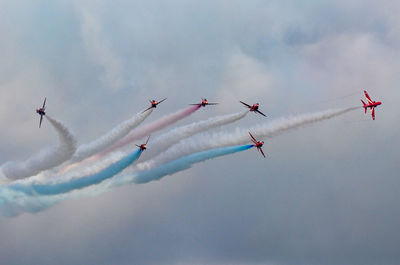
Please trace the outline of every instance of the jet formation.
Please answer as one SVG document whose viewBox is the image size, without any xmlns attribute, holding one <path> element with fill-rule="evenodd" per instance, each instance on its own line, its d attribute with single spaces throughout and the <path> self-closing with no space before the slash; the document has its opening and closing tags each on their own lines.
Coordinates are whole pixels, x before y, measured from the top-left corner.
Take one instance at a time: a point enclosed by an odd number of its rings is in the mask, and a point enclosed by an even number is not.
<svg viewBox="0 0 400 265">
<path fill-rule="evenodd" d="M 364 90 L 365 97 L 368 103 L 366 103 L 361 99 L 366 114 L 368 107 L 371 111 L 372 119 L 375 120 L 375 108 L 383 103 L 379 101 L 372 101 L 366 90 Z M 259 103 L 257 103 L 250 105 L 242 101 L 238 101 L 242 104 L 250 110 L 248 111 L 260 114 L 266 117 L 266 115 L 259 110 Z M 258 141 L 249 131 L 250 138 L 254 145 L 264 158 L 266 157 L 262 149 L 264 141 Z M 45 97 L 42 107 L 36 109 L 36 113 L 40 115 L 39 127 L 40 129 L 43 118 L 46 114 L 45 109 L 46 99 Z M 216 105 L 220 103 L 211 103 L 206 99 L 202 97 L 200 103 L 188 104 L 191 105 L 195 105 L 200 107 L 204 107 L 208 105 Z M 165 98 L 159 101 L 153 99 L 149 101 L 151 105 L 145 110 L 142 113 L 147 111 L 153 108 L 156 108 L 158 104 L 160 104 L 168 98 Z M 149 135 L 145 143 L 140 145 L 135 145 L 140 148 L 141 152 L 147 149 L 147 145 L 150 138 Z"/>
</svg>

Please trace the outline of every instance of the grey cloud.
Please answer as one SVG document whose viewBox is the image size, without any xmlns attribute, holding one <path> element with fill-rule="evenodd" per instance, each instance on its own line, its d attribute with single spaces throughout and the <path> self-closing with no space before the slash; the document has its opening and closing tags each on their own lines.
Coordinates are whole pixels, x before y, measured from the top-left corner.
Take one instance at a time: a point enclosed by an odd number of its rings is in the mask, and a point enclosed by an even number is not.
<svg viewBox="0 0 400 265">
<path fill-rule="evenodd" d="M 190 170 L 144 185 L 123 187 L 95 197 L 69 200 L 44 212 L 0 220 L 2 262 L 9 264 L 69 264 L 73 263 L 120 264 L 382 264 L 399 264 L 399 253 L 398 174 L 399 140 L 398 110 L 399 58 L 398 12 L 400 7 L 397 1 L 353 1 L 328 2 L 266 1 L 139 1 L 87 2 L 81 6 L 80 2 L 43 3 L 38 6 L 29 2 L 1 2 L 1 7 L 8 15 L 1 16 L 0 31 L 3 44 L 0 53 L 7 60 L 0 62 L 0 127 L 2 132 L 0 162 L 19 159 L 56 140 L 49 127 L 37 131 L 33 109 L 46 93 L 49 99 L 48 111 L 71 127 L 81 142 L 93 140 L 146 105 L 147 97 L 168 96 L 168 100 L 149 117 L 150 121 L 175 110 L 203 96 L 214 98 L 227 106 L 205 109 L 190 118 L 187 123 L 219 113 L 242 110 L 230 93 L 246 96 L 245 83 L 253 84 L 249 100 L 259 100 L 270 117 L 357 104 L 362 94 L 339 99 L 343 95 L 365 88 L 384 103 L 377 111 L 377 120 L 373 122 L 361 111 L 266 141 L 265 150 L 269 158 L 263 161 L 254 150 L 198 165 Z M 94 62 L 83 38 L 80 8 L 95 17 L 101 27 L 100 42 L 118 63 L 106 60 Z M 119 89 L 112 89 L 103 78 L 108 67 L 120 83 Z M 259 116 L 247 115 L 240 126 L 250 126 L 259 122 Z M 242 72 L 235 62 L 245 65 Z"/>
</svg>

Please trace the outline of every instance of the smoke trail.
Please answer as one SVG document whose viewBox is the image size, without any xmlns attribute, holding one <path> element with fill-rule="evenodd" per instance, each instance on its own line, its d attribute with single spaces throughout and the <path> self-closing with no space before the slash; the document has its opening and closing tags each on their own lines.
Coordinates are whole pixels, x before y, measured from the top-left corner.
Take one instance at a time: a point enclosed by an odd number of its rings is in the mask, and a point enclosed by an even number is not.
<svg viewBox="0 0 400 265">
<path fill-rule="evenodd" d="M 155 154 L 160 152 L 179 142 L 181 140 L 189 137 L 200 132 L 204 131 L 221 126 L 232 123 L 245 117 L 249 111 L 246 111 L 233 114 L 226 115 L 214 117 L 202 121 L 196 122 L 173 129 L 170 131 L 157 137 L 151 144 L 151 148 L 149 148 L 145 155 L 144 160 L 146 160 L 146 157 L 151 157 Z"/>
<path fill-rule="evenodd" d="M 66 199 L 71 198 L 79 194 L 74 192 L 53 196 L 31 196 L 19 191 L 13 190 L 6 187 L 0 187 L 0 215 L 6 217 L 13 217 L 25 212 L 33 213 L 41 211 L 57 203 Z"/>
<path fill-rule="evenodd" d="M 233 146 L 221 148 L 213 149 L 192 154 L 178 159 L 150 170 L 140 172 L 134 175 L 133 182 L 137 184 L 151 182 L 149 181 L 158 180 L 167 175 L 170 175 L 183 170 L 189 169 L 193 164 L 208 160 L 214 158 L 242 151 L 247 150 L 253 147 L 255 145 L 244 145 L 242 146 Z"/>
<path fill-rule="evenodd" d="M 94 195 L 106 191 L 115 186 L 123 185 L 129 183 L 145 183 L 188 168 L 195 163 L 199 162 L 222 155 L 232 153 L 237 151 L 229 149 L 234 147 L 227 147 L 228 149 L 222 148 L 200 152 L 180 158 L 154 168 L 156 164 L 153 160 L 152 169 L 130 174 L 119 175 L 111 179 L 106 180 L 98 185 L 94 185 L 67 193 L 49 196 L 31 196 L 23 192 L 13 189 L 8 186 L 0 188 L 0 210 L 3 215 L 14 215 L 23 212 L 33 212 L 42 210 L 62 200 L 76 196 L 89 195 Z M 269 123 L 261 124 L 250 129 L 256 137 L 272 137 L 288 130 L 301 127 L 305 125 L 332 118 L 358 108 L 353 108 L 341 109 L 301 115 L 293 117 L 278 119 Z M 211 134 L 203 134 L 180 143 L 172 147 L 162 154 L 161 158 L 172 150 L 176 148 L 178 152 L 169 153 L 173 156 L 179 156 L 187 152 L 196 152 L 192 150 L 205 150 L 215 147 L 229 145 L 230 143 L 245 142 L 249 141 L 247 129 L 236 129 L 235 132 L 228 134 L 223 132 Z M 35 194 L 33 191 L 27 191 L 31 194 Z M 75 186 L 86 187 L 83 185 L 77 185 Z M 249 149 L 253 145 L 247 145 Z M 55 194 L 54 190 L 49 194 Z M 64 188 L 64 191 L 69 190 Z"/>
<path fill-rule="evenodd" d="M 137 149 L 117 162 L 112 164 L 106 168 L 95 174 L 78 178 L 72 179 L 66 182 L 61 182 L 50 184 L 27 184 L 18 183 L 10 184 L 8 187 L 13 190 L 23 192 L 30 195 L 55 195 L 69 192 L 76 189 L 81 189 L 87 187 L 91 185 L 97 184 L 121 172 L 135 161 L 137 160 L 143 150 Z"/>
<path fill-rule="evenodd" d="M 171 114 L 164 117 L 156 121 L 139 128 L 133 131 L 116 143 L 109 148 L 99 154 L 98 156 L 102 156 L 117 149 L 130 143 L 133 141 L 137 140 L 149 135 L 154 132 L 162 129 L 190 115 L 200 108 L 200 106 L 192 106 L 187 108 Z"/>
<path fill-rule="evenodd" d="M 0 186 L 3 185 L 7 184 L 13 180 L 7 178 L 2 171 L 0 167 Z"/>
<path fill-rule="evenodd" d="M 184 109 L 166 116 L 156 121 L 134 130 L 119 141 L 102 152 L 96 154 L 90 157 L 79 163 L 70 164 L 60 171 L 63 174 L 72 169 L 78 166 L 82 167 L 77 170 L 86 170 L 81 166 L 86 162 L 92 162 L 97 161 L 97 163 L 102 165 L 107 164 L 111 162 L 117 161 L 127 154 L 125 152 L 121 152 L 117 154 L 113 153 L 108 157 L 102 160 L 99 160 L 110 152 L 133 141 L 144 137 L 145 136 L 149 135 L 153 132 L 160 130 L 173 123 L 178 121 L 183 118 L 191 114 L 200 108 L 199 106 L 191 106 L 191 107 Z M 87 170 L 91 172 L 91 169 L 97 170 L 98 166 L 92 166 Z"/>
<path fill-rule="evenodd" d="M 1 169 L 6 177 L 10 179 L 20 179 L 28 177 L 36 174 L 42 171 L 52 168 L 61 164 L 65 161 L 71 158 L 76 150 L 76 140 L 70 132 L 64 125 L 50 117 L 47 114 L 46 117 L 50 123 L 55 129 L 58 134 L 59 140 L 59 145 L 51 148 L 46 149 L 31 157 L 27 160 L 23 162 L 8 162 L 1 166 Z"/>
<path fill-rule="evenodd" d="M 219 132 L 211 134 L 207 133 L 184 140 L 171 147 L 153 159 L 139 164 L 138 163 L 137 168 L 142 169 L 149 169 L 185 155 L 204 150 L 231 145 L 239 144 L 243 144 L 250 141 L 248 131 L 251 131 L 254 136 L 259 138 L 272 137 L 280 134 L 283 132 L 310 124 L 329 119 L 359 108 L 360 107 L 350 107 L 352 108 L 338 109 L 325 111 L 278 119 L 267 123 L 260 124 L 249 129 L 241 129 L 237 128 L 234 132 L 229 133 L 225 132 Z"/>
<path fill-rule="evenodd" d="M 128 120 L 123 122 L 106 134 L 101 137 L 90 143 L 79 146 L 77 151 L 72 158 L 72 162 L 77 162 L 89 157 L 98 152 L 101 151 L 110 146 L 129 133 L 129 132 L 140 124 L 152 113 L 153 109 L 143 112 L 137 114 Z"/>
<path fill-rule="evenodd" d="M 205 161 L 214 158 L 250 149 L 254 145 L 246 145 L 242 146 L 234 146 L 210 150 L 197 153 L 173 161 L 154 169 L 133 174 L 132 173 L 118 176 L 116 180 L 110 178 L 108 183 L 103 182 L 100 185 L 92 186 L 106 179 L 104 172 L 100 172 L 94 176 L 89 176 L 85 179 L 81 181 L 73 181 L 66 183 L 51 185 L 26 185 L 14 184 L 0 188 L 0 211 L 2 216 L 14 216 L 24 212 L 29 212 L 34 213 L 45 209 L 59 202 L 73 197 L 86 196 L 91 196 L 108 190 L 114 187 L 130 183 L 146 183 L 154 180 L 158 180 L 165 176 L 170 175 L 183 170 L 189 169 L 193 164 Z M 117 169 L 111 174 L 118 174 Z M 108 173 L 113 170 L 107 169 Z M 135 157 L 134 152 L 131 158 Z"/>
<path fill-rule="evenodd" d="M 151 146 L 142 156 L 142 161 L 144 161 L 158 153 L 165 150 L 169 147 L 178 142 L 182 139 L 189 137 L 196 133 L 220 126 L 228 124 L 236 121 L 246 116 L 248 111 L 238 113 L 214 117 L 210 118 L 206 120 L 192 123 L 188 125 L 182 126 L 174 129 L 160 136 L 153 141 L 152 140 Z M 122 151 L 119 153 L 113 153 L 107 156 L 102 160 L 97 160 L 100 165 L 108 164 L 118 160 L 122 158 L 127 153 Z M 88 167 L 79 169 L 79 171 L 85 170 L 88 172 L 99 169 L 98 165 Z"/>
</svg>

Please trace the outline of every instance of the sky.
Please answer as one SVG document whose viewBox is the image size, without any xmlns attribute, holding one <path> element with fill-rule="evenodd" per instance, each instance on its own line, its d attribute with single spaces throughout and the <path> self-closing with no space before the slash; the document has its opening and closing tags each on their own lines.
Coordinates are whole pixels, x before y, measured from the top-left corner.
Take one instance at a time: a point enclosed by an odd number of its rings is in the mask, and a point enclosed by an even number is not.
<svg viewBox="0 0 400 265">
<path fill-rule="evenodd" d="M 26 213 L 10 218 L 0 218 L 0 253 L 3 264 L 89 264 L 375 264 L 400 264 L 400 211 L 398 206 L 400 199 L 400 148 L 398 114 L 400 67 L 400 3 L 396 1 L 343 0 L 331 1 L 237 1 L 233 0 L 111 1 L 16 1 L 0 0 L 0 152 L 0 164 L 10 161 L 23 161 L 43 148 L 57 144 L 57 135 L 46 119 L 39 130 L 36 110 L 47 96 L 47 112 L 70 129 L 81 145 L 94 140 L 148 106 L 148 99 L 169 97 L 146 119 L 147 123 L 199 101 L 202 96 L 221 104 L 201 109 L 176 125 L 182 125 L 216 116 L 243 111 L 239 99 L 249 103 L 259 102 L 267 118 L 251 113 L 241 120 L 220 130 L 250 127 L 267 120 L 339 107 L 361 106 L 362 90 L 366 89 L 374 100 L 382 101 L 374 122 L 361 108 L 338 117 L 263 140 L 267 159 L 263 159 L 254 149 L 198 164 L 190 169 L 151 183 L 126 185 L 95 196 L 72 198 L 39 213 Z"/>
</svg>

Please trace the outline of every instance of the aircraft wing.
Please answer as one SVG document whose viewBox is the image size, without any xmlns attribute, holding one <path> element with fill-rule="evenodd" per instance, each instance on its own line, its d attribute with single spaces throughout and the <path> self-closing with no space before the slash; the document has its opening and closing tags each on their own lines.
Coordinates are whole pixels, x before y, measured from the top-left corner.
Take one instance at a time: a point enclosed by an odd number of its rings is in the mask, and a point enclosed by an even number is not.
<svg viewBox="0 0 400 265">
<path fill-rule="evenodd" d="M 250 135 L 253 142 L 256 143 L 257 143 L 257 141 L 251 133 L 249 131 L 249 135 Z"/>
<path fill-rule="evenodd" d="M 157 103 L 161 103 L 167 99 L 168 98 L 165 98 L 161 100 Z"/>
<path fill-rule="evenodd" d="M 198 104 L 188 104 L 190 105 L 194 105 L 201 106 L 203 104 L 199 103 L 196 103 Z"/>
<path fill-rule="evenodd" d="M 267 117 L 265 114 L 258 110 L 256 110 L 256 112 L 266 117 Z"/>
<path fill-rule="evenodd" d="M 218 103 L 207 103 L 207 105 L 216 105 L 220 103 Z"/>
<path fill-rule="evenodd" d="M 147 144 L 149 140 L 151 135 L 149 135 L 147 139 L 145 144 L 147 145 Z"/>
<path fill-rule="evenodd" d="M 153 108 L 151 105 L 150 107 L 149 107 L 145 110 L 141 113 L 143 113 Z"/>
<path fill-rule="evenodd" d="M 249 108 L 251 108 L 251 106 L 241 101 L 238 101 Z"/>
<path fill-rule="evenodd" d="M 262 149 L 260 148 L 258 149 L 264 157 L 265 159 L 266 157 Z"/>
<path fill-rule="evenodd" d="M 372 107 L 371 110 L 372 119 L 375 120 L 375 113 L 374 109 L 376 108 Z"/>
<path fill-rule="evenodd" d="M 43 115 L 40 115 L 40 120 L 39 127 L 40 129 L 41 125 L 43 119 Z"/>
<path fill-rule="evenodd" d="M 45 108 L 46 101 L 46 97 L 45 97 L 42 108 Z"/>
<path fill-rule="evenodd" d="M 371 104 L 373 103 L 373 102 L 369 96 L 366 90 L 364 90 L 364 93 L 366 97 L 368 102 Z"/>
</svg>

